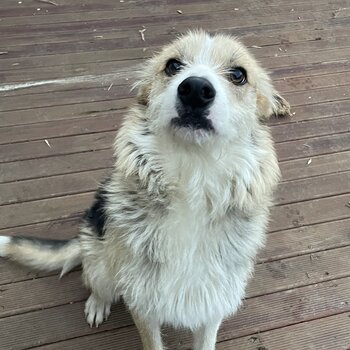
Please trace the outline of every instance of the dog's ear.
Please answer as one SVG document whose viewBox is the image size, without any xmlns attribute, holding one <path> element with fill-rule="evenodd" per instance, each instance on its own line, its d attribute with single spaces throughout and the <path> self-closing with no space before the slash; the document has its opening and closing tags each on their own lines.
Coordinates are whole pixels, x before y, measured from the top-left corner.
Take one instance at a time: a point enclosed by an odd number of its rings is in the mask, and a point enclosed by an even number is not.
<svg viewBox="0 0 350 350">
<path fill-rule="evenodd" d="M 137 100 L 137 102 L 142 105 L 146 106 L 148 105 L 151 89 L 151 83 L 146 81 L 147 80 L 140 80 L 133 84 L 132 90 L 136 89 L 137 91 L 137 96 L 136 94 Z"/>
<path fill-rule="evenodd" d="M 291 116 L 290 107 L 289 103 L 281 96 L 274 90 L 271 94 L 267 94 L 257 93 L 257 112 L 259 119 L 266 120 L 273 116 L 278 117 Z"/>
<path fill-rule="evenodd" d="M 273 95 L 272 110 L 272 115 L 278 117 L 282 117 L 286 116 L 289 117 L 291 116 L 290 105 L 285 99 L 276 92 L 275 91 Z"/>
<path fill-rule="evenodd" d="M 257 116 L 262 120 L 266 120 L 272 117 L 278 117 L 291 116 L 290 107 L 289 103 L 274 89 L 271 79 L 266 71 L 260 68 L 257 74 L 258 78 L 256 87 L 257 99 L 256 103 L 257 107 Z"/>
</svg>

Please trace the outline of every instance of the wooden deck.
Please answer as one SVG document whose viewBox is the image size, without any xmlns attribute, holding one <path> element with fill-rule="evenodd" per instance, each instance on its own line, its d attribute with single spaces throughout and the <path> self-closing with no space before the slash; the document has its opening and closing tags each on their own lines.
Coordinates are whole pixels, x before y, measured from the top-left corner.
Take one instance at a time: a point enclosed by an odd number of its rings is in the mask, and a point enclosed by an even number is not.
<svg viewBox="0 0 350 350">
<path fill-rule="evenodd" d="M 270 69 L 276 88 L 292 103 L 294 118 L 270 121 L 277 147 L 283 179 L 278 191 L 266 248 L 260 255 L 244 306 L 237 315 L 223 324 L 218 337 L 218 350 L 350 350 L 350 93 L 350 0 L 216 0 L 166 0 L 114 0 L 0 0 L 0 234 L 17 234 L 64 238 L 76 236 L 80 215 L 89 205 L 98 182 L 112 162 L 111 144 L 125 109 L 133 99 L 133 93 L 129 93 L 130 72 L 157 48 L 188 28 L 202 27 L 208 30 L 232 33 L 242 38 L 266 68 Z M 84 321 L 83 307 L 87 294 L 81 284 L 78 269 L 60 281 L 55 274 L 34 273 L 3 260 L 0 264 L 0 349 L 80 350 L 99 349 L 141 349 L 139 337 L 128 313 L 122 304 L 116 305 L 109 321 L 97 329 L 90 329 Z M 165 330 L 168 349 L 189 349 L 191 338 L 187 333 Z M 144 42 L 139 33 L 146 28 Z"/>
</svg>

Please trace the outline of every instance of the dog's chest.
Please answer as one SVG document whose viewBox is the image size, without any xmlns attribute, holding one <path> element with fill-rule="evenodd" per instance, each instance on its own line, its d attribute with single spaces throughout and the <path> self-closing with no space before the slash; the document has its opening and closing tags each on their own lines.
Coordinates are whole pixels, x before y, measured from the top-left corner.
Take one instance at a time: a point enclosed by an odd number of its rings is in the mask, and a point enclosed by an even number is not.
<svg viewBox="0 0 350 350">
<path fill-rule="evenodd" d="M 137 298 L 133 297 L 132 304 L 142 312 L 151 312 L 163 323 L 169 323 L 175 326 L 194 328 L 211 318 L 227 316 L 235 311 L 243 296 L 247 278 L 250 272 L 252 264 L 251 258 L 255 255 L 257 244 L 252 242 L 251 246 L 243 241 L 242 235 L 235 235 L 233 218 L 223 218 L 222 222 L 215 225 L 209 225 L 208 212 L 193 211 L 179 202 L 182 209 L 178 208 L 165 220 L 162 232 L 162 240 L 157 242 L 153 251 L 153 261 L 146 264 L 140 262 L 136 270 L 138 274 L 134 281 L 133 289 L 137 288 Z M 249 246 L 247 250 L 237 248 Z"/>
</svg>

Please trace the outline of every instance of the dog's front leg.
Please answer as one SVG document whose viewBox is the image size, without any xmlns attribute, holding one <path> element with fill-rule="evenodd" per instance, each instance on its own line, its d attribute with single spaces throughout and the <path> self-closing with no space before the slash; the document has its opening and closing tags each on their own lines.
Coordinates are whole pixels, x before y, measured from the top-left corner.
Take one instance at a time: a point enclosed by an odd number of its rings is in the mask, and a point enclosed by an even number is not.
<svg viewBox="0 0 350 350">
<path fill-rule="evenodd" d="M 194 350 L 215 350 L 215 346 L 217 334 L 219 328 L 222 320 L 220 319 L 221 320 L 210 321 L 206 324 L 198 329 L 194 331 L 193 336 L 194 334 Z"/>
<path fill-rule="evenodd" d="M 143 317 L 132 311 L 131 312 L 132 316 L 140 334 L 144 350 L 163 350 L 161 335 L 161 325 L 155 320 L 151 318 Z"/>
</svg>

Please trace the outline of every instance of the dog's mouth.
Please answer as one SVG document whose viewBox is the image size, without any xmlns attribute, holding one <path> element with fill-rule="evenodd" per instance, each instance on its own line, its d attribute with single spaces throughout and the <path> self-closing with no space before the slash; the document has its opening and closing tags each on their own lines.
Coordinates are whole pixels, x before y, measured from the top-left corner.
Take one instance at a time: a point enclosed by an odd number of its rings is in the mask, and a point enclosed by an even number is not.
<svg viewBox="0 0 350 350">
<path fill-rule="evenodd" d="M 198 110 L 191 108 L 186 108 L 182 107 L 177 109 L 178 117 L 173 118 L 171 121 L 171 125 L 176 128 L 185 128 L 195 130 L 214 131 L 214 128 L 212 122 L 208 117 L 209 113 L 209 110 L 198 109 Z"/>
</svg>

